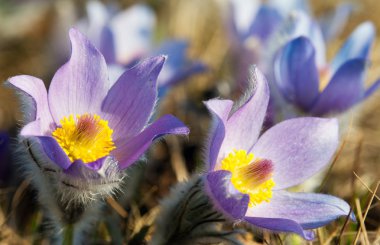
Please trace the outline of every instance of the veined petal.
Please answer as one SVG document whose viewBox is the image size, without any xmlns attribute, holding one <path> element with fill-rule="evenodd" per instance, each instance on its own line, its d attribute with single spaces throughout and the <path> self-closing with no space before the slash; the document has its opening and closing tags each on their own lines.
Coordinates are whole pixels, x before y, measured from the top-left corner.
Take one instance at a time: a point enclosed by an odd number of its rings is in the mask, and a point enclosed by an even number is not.
<svg viewBox="0 0 380 245">
<path fill-rule="evenodd" d="M 249 151 L 257 140 L 258 137 L 261 131 L 267 108 L 269 99 L 269 90 L 267 82 L 263 74 L 254 66 L 250 79 L 250 85 L 253 86 L 253 90 L 249 95 L 247 101 L 234 112 L 227 121 L 224 141 L 223 142 L 218 157 L 218 161 L 236 149 Z"/>
<path fill-rule="evenodd" d="M 206 190 L 210 198 L 214 201 L 214 205 L 221 211 L 229 217 L 231 217 L 234 219 L 239 219 L 243 218 L 247 210 L 249 201 L 249 195 L 241 193 L 234 188 L 230 180 L 231 178 L 231 173 L 227 171 L 223 170 L 213 171 L 207 174 L 205 178 L 206 186 Z"/>
<path fill-rule="evenodd" d="M 125 65 L 138 58 L 145 56 L 150 50 L 152 43 L 153 35 L 156 19 L 153 11 L 148 6 L 140 4 L 137 4 L 118 14 L 111 20 L 110 25 L 114 35 L 117 62 Z"/>
<path fill-rule="evenodd" d="M 334 113 L 341 112 L 348 109 L 355 104 L 361 100 L 364 96 L 364 79 L 366 68 L 366 61 L 362 59 L 354 59 L 348 61 L 341 66 L 335 73 L 330 81 L 327 86 L 320 95 L 311 109 L 311 114 L 318 116 L 325 115 L 329 113 Z"/>
<path fill-rule="evenodd" d="M 315 100 L 319 94 L 319 80 L 318 69 L 315 60 L 315 51 L 313 46 L 307 37 L 300 37 L 291 41 L 282 48 L 276 56 L 274 62 L 274 71 L 275 81 L 280 90 L 285 98 L 292 102 L 297 104 L 298 106 L 307 111 Z"/>
<path fill-rule="evenodd" d="M 56 72 L 52 80 L 49 90 L 48 98 L 51 112 L 55 122 L 58 123 L 62 118 L 71 114 L 76 115 L 80 115 L 88 113 L 100 113 L 101 105 L 102 101 L 107 93 L 110 86 L 108 80 L 107 67 L 104 58 L 101 54 L 81 33 L 74 29 L 70 29 L 70 37 L 72 45 L 72 54 L 70 60 Z"/>
<path fill-rule="evenodd" d="M 157 78 L 165 61 L 165 56 L 158 56 L 153 58 L 147 59 L 141 62 L 132 68 L 124 72 L 108 92 L 102 104 L 102 117 L 109 121 L 109 125 L 114 131 L 115 139 L 125 139 L 133 136 L 140 132 L 147 123 L 152 113 L 157 97 Z"/>
<path fill-rule="evenodd" d="M 374 25 L 371 22 L 367 21 L 358 26 L 352 33 L 337 54 L 334 59 L 331 65 L 333 72 L 337 71 L 346 61 L 356 58 L 367 59 L 373 43 L 376 33 Z"/>
<path fill-rule="evenodd" d="M 225 136 L 225 125 L 233 105 L 233 101 L 227 100 L 223 100 L 213 99 L 206 102 L 204 102 L 213 117 L 213 125 L 211 131 L 210 129 L 209 141 L 207 145 L 207 151 L 205 160 L 209 170 L 213 170 L 217 162 L 219 152 L 220 148 Z"/>
<path fill-rule="evenodd" d="M 294 221 L 300 225 L 304 229 L 314 229 L 325 225 L 342 216 L 348 216 L 350 212 L 350 206 L 343 200 L 330 195 L 311 193 L 294 193 L 283 191 L 278 191 L 273 193 L 272 199 L 267 203 L 262 203 L 254 207 L 249 208 L 246 215 L 248 217 L 270 218 L 275 219 L 285 219 Z M 352 213 L 351 217 L 354 221 L 355 217 Z"/>
<path fill-rule="evenodd" d="M 44 135 L 52 130 L 54 122 L 50 112 L 48 100 L 47 93 L 45 86 L 42 80 L 31 76 L 23 75 L 8 78 L 9 83 L 16 87 L 18 89 L 32 97 L 35 103 L 35 111 L 31 112 L 25 112 L 30 114 L 30 118 L 36 122 L 32 122 L 26 127 L 22 131 L 22 135 Z"/>
<path fill-rule="evenodd" d="M 121 139 L 115 142 L 117 147 L 112 153 L 116 158 L 119 162 L 120 168 L 125 169 L 126 168 L 140 158 L 141 156 L 148 148 L 152 143 L 152 141 L 158 138 L 167 134 L 180 134 L 187 135 L 189 132 L 189 130 L 183 123 L 173 116 L 169 115 L 165 115 L 154 122 L 145 129 L 139 134 L 129 139 L 125 142 Z"/>
<path fill-rule="evenodd" d="M 274 166 L 273 179 L 276 184 L 274 189 L 284 189 L 301 183 L 324 168 L 329 162 L 337 148 L 339 142 L 338 135 L 338 123 L 336 119 L 308 118 L 297 118 L 284 121 L 271 128 L 262 135 L 251 151 L 257 157 L 271 160 Z"/>
<path fill-rule="evenodd" d="M 247 216 L 243 219 L 250 223 L 258 227 L 259 227 L 273 231 L 278 232 L 290 232 L 295 233 L 307 240 L 312 240 L 316 237 L 313 231 L 308 231 L 303 229 L 301 225 L 296 222 L 292 220 L 279 218 L 269 218 L 253 217 L 249 217 Z"/>
</svg>

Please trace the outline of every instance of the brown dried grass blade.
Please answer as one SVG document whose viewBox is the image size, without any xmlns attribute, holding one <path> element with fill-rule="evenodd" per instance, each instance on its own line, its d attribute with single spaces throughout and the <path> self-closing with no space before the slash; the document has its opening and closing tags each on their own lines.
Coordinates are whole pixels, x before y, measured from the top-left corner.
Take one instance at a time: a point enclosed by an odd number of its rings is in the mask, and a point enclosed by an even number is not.
<svg viewBox="0 0 380 245">
<path fill-rule="evenodd" d="M 128 216 L 128 212 L 126 211 L 125 210 L 116 200 L 111 197 L 108 197 L 106 200 L 109 205 L 123 218 L 127 218 Z"/>
<path fill-rule="evenodd" d="M 364 240 L 365 244 L 370 245 L 369 241 L 368 236 L 364 222 L 364 217 L 363 219 L 362 211 L 359 199 L 357 198 L 355 199 L 355 203 L 357 210 L 357 215 L 359 220 L 360 226 L 360 227 L 357 233 L 355 240 L 353 244 L 357 244 L 357 243 L 359 236 L 359 232 L 360 228 L 362 229 L 364 237 Z"/>
</svg>

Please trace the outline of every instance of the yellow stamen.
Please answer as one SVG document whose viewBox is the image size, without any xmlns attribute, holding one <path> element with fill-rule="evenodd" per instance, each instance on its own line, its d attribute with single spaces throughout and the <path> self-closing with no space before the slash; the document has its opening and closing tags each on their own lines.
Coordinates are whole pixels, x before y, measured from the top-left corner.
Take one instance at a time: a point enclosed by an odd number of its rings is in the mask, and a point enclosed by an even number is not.
<svg viewBox="0 0 380 245">
<path fill-rule="evenodd" d="M 251 207 L 259 204 L 264 201 L 269 202 L 272 197 L 272 189 L 275 185 L 275 183 L 271 177 L 272 175 L 272 166 L 270 162 L 264 159 L 256 159 L 254 162 L 254 154 L 250 153 L 249 154 L 244 150 L 235 150 L 222 160 L 221 165 L 221 169 L 229 171 L 232 173 L 231 181 L 235 188 L 242 193 L 249 195 L 250 199 L 249 206 Z"/>
<path fill-rule="evenodd" d="M 112 139 L 113 130 L 108 125 L 108 121 L 102 119 L 97 115 L 83 114 L 85 115 L 77 115 L 75 119 L 73 115 L 64 118 L 60 121 L 61 125 L 52 134 L 72 162 L 73 161 L 81 159 L 85 163 L 89 163 L 95 161 L 100 158 L 107 156 L 112 150 L 116 148 Z"/>
</svg>

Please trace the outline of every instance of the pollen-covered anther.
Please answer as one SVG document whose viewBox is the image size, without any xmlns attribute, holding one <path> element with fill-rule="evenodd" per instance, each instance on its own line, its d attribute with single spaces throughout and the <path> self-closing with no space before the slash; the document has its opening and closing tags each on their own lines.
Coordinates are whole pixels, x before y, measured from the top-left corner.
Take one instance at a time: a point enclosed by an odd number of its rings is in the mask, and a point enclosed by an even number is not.
<svg viewBox="0 0 380 245">
<path fill-rule="evenodd" d="M 248 154 L 243 150 L 239 150 L 229 154 L 222 162 L 221 168 L 224 170 L 229 170 L 232 174 L 231 181 L 235 188 L 242 193 L 249 195 L 250 199 L 249 206 L 253 206 L 258 204 L 264 201 L 269 202 L 272 197 L 272 189 L 275 185 L 275 184 L 272 178 L 273 169 L 273 165 L 271 161 L 267 159 L 255 159 L 253 162 L 254 156 L 252 153 Z"/>
<path fill-rule="evenodd" d="M 64 118 L 60 121 L 61 125 L 52 134 L 64 151 L 67 154 L 71 161 L 81 160 L 85 163 L 89 163 L 95 161 L 100 158 L 107 156 L 112 150 L 116 148 L 112 139 L 113 130 L 108 126 L 108 122 L 102 119 L 97 115 L 85 114 L 83 115 L 77 115 L 75 119 L 73 115 Z"/>
<path fill-rule="evenodd" d="M 257 160 L 254 162 L 245 166 L 237 168 L 235 172 L 235 176 L 238 176 L 239 178 L 238 182 L 244 183 L 244 187 L 248 189 L 253 189 L 269 180 L 271 178 L 273 170 L 273 166 L 270 160 L 264 159 L 260 160 Z"/>
</svg>

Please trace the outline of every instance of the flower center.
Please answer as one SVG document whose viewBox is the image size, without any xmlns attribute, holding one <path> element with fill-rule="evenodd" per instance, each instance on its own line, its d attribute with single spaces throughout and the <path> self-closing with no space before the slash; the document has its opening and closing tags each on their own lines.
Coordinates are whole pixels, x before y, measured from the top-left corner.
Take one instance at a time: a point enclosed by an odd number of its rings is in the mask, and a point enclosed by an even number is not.
<svg viewBox="0 0 380 245">
<path fill-rule="evenodd" d="M 232 173 L 231 181 L 235 188 L 242 193 L 249 195 L 250 199 L 249 206 L 251 207 L 259 204 L 264 201 L 269 202 L 272 197 L 272 188 L 276 185 L 272 178 L 273 166 L 271 161 L 266 159 L 254 159 L 254 154 L 250 153 L 249 154 L 244 150 L 235 150 L 222 160 L 221 165 L 221 169 L 229 171 Z"/>
<path fill-rule="evenodd" d="M 86 114 L 82 115 L 77 115 L 75 119 L 73 115 L 65 117 L 60 121 L 61 125 L 51 134 L 53 136 L 72 162 L 80 159 L 85 163 L 89 163 L 95 161 L 100 158 L 107 156 L 112 150 L 116 148 L 112 139 L 113 130 L 108 125 L 108 121 L 102 119 L 97 115 Z"/>
</svg>

